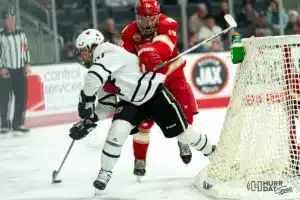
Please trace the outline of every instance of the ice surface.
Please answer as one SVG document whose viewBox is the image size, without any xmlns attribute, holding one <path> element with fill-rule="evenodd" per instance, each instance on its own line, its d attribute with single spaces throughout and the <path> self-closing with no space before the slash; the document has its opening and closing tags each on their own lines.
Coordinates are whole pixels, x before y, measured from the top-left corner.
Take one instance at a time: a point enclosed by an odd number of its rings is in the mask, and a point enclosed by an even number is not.
<svg viewBox="0 0 300 200">
<path fill-rule="evenodd" d="M 71 124 L 51 127 L 33 129 L 29 135 L 20 137 L 1 136 L 0 141 L 0 200 L 91 200 L 95 199 L 116 200 L 128 199 L 133 200 L 154 200 L 165 199 L 180 200 L 184 199 L 193 200 L 206 200 L 210 199 L 202 194 L 193 186 L 193 182 L 196 176 L 202 168 L 208 164 L 208 160 L 199 152 L 193 151 L 193 158 L 191 163 L 187 166 L 183 164 L 179 156 L 178 148 L 175 139 L 165 139 L 162 135 L 158 127 L 154 127 L 151 133 L 151 142 L 149 148 L 147 166 L 147 175 L 143 178 L 141 183 L 137 183 L 136 178 L 132 173 L 133 169 L 132 140 L 130 135 L 124 146 L 121 157 L 116 167 L 112 178 L 105 192 L 99 196 L 94 196 L 95 191 L 92 184 L 97 175 L 100 168 L 100 161 L 102 148 L 110 123 L 110 119 L 98 124 L 97 129 L 84 139 L 80 141 L 76 141 L 72 150 L 58 178 L 62 180 L 61 184 L 51 185 L 52 171 L 58 168 L 71 141 L 67 134 Z M 219 109 L 217 110 L 201 110 L 195 119 L 197 126 L 203 133 L 207 133 L 209 138 L 216 144 L 221 129 L 225 114 L 225 110 Z"/>
</svg>

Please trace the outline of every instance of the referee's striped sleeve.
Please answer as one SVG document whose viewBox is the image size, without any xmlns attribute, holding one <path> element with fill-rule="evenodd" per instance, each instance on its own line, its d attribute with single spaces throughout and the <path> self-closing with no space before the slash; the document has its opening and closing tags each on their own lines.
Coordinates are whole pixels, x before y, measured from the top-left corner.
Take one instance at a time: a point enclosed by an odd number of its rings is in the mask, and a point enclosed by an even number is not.
<svg viewBox="0 0 300 200">
<path fill-rule="evenodd" d="M 25 64 L 29 64 L 30 62 L 30 53 L 28 45 L 27 37 L 25 33 L 23 33 L 24 37 L 23 35 L 24 41 L 24 51 L 25 55 L 24 56 L 24 60 Z"/>
</svg>

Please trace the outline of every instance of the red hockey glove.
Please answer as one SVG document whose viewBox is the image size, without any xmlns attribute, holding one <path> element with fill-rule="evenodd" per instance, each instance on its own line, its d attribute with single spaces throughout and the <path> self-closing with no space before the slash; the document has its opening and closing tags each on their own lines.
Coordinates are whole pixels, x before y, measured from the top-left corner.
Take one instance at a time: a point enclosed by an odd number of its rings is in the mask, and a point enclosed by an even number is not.
<svg viewBox="0 0 300 200">
<path fill-rule="evenodd" d="M 162 60 L 158 52 L 153 46 L 152 44 L 145 44 L 142 49 L 138 52 L 139 60 L 139 64 L 142 71 L 145 72 L 154 71 L 154 68 L 158 65 L 162 63 Z"/>
</svg>

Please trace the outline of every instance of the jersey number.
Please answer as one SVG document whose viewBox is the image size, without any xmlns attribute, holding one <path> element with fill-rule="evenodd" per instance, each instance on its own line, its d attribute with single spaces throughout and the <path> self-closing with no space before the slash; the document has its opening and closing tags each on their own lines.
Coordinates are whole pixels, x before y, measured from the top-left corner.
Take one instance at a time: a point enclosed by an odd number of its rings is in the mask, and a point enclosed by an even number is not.
<svg viewBox="0 0 300 200">
<path fill-rule="evenodd" d="M 172 30 L 168 30 L 168 35 L 176 37 L 177 34 L 176 31 Z"/>
</svg>

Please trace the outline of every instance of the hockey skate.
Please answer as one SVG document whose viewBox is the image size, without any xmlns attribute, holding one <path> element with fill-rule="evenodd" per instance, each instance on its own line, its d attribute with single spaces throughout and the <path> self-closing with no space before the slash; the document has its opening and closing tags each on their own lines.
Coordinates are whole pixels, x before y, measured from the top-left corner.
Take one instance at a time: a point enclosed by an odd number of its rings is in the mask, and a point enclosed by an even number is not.
<svg viewBox="0 0 300 200">
<path fill-rule="evenodd" d="M 145 168 L 146 166 L 146 161 L 144 160 L 139 160 L 135 159 L 134 164 L 134 173 L 133 171 L 134 175 L 138 176 L 137 177 L 137 181 L 139 182 L 141 181 L 141 177 L 144 176 L 145 176 L 146 172 Z"/>
<path fill-rule="evenodd" d="M 216 145 L 212 145 L 212 152 L 209 154 L 204 154 L 204 156 L 205 156 L 211 161 L 212 161 L 212 157 L 216 149 Z"/>
<path fill-rule="evenodd" d="M 112 175 L 112 171 L 107 171 L 101 168 L 101 169 L 98 175 L 96 180 L 93 182 L 93 186 L 97 189 L 102 191 L 105 190 L 107 184 L 111 178 Z"/>
<path fill-rule="evenodd" d="M 190 163 L 192 158 L 192 153 L 190 148 L 189 145 L 185 144 L 182 143 L 178 141 L 178 145 L 180 153 L 180 156 L 184 164 L 186 164 L 186 165 Z"/>
</svg>

